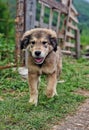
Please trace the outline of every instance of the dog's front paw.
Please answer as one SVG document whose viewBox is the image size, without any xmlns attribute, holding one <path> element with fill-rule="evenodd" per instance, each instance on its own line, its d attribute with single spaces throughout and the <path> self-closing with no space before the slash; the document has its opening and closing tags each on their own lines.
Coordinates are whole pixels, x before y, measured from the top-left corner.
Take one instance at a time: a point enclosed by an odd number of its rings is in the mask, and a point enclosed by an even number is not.
<svg viewBox="0 0 89 130">
<path fill-rule="evenodd" d="M 50 98 L 56 96 L 57 96 L 57 91 L 55 90 L 56 91 L 51 90 L 47 90 L 46 95 L 49 99 Z"/>
<path fill-rule="evenodd" d="M 30 98 L 29 103 L 33 105 L 37 106 L 37 99 L 33 98 Z"/>
</svg>

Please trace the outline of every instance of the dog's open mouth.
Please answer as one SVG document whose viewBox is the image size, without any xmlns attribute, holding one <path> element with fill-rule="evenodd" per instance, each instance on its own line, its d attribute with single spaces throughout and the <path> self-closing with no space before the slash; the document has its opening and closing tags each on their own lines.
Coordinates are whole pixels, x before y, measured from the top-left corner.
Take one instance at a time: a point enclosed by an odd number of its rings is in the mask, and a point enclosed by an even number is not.
<svg viewBox="0 0 89 130">
<path fill-rule="evenodd" d="M 36 64 L 40 64 L 43 63 L 44 59 L 45 58 L 35 58 L 35 62 Z"/>
</svg>

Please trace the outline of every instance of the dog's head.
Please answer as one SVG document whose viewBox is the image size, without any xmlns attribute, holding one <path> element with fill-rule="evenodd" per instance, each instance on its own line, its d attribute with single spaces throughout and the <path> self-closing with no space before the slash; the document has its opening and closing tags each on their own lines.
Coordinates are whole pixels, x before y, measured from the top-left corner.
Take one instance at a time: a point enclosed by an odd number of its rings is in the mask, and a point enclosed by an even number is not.
<svg viewBox="0 0 89 130">
<path fill-rule="evenodd" d="M 57 49 L 57 36 L 55 32 L 50 29 L 36 28 L 37 29 L 33 29 L 29 31 L 25 32 L 21 40 L 21 49 L 26 49 L 26 47 L 28 51 L 29 51 L 33 58 L 35 63 L 38 64 L 42 64 L 44 61 L 47 55 L 52 51 L 56 51 Z"/>
</svg>

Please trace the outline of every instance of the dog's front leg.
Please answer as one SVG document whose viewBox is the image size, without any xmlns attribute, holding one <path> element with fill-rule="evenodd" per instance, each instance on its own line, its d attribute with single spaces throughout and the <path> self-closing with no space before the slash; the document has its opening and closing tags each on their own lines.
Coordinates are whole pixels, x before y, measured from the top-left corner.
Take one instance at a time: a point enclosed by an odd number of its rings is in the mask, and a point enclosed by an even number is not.
<svg viewBox="0 0 89 130">
<path fill-rule="evenodd" d="M 47 97 L 50 97 L 48 98 L 55 96 L 53 95 L 57 95 L 56 89 L 57 81 L 57 74 L 58 73 L 54 72 L 53 73 L 48 75 L 48 84 L 46 93 Z"/>
<path fill-rule="evenodd" d="M 35 105 L 36 106 L 37 106 L 38 98 L 38 88 L 39 76 L 36 74 L 34 74 L 28 73 L 28 79 L 30 91 L 30 100 L 29 101 L 30 103 Z"/>
</svg>

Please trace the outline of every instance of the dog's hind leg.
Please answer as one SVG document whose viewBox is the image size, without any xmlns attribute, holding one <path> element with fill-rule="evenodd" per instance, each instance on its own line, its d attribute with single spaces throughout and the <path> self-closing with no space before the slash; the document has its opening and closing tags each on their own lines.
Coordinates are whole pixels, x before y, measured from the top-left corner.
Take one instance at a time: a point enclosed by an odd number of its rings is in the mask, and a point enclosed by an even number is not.
<svg viewBox="0 0 89 130">
<path fill-rule="evenodd" d="M 57 73 L 55 72 L 53 73 L 48 75 L 48 84 L 46 94 L 48 98 L 53 97 L 55 95 L 57 95 L 56 87 L 57 85 Z"/>
<path fill-rule="evenodd" d="M 29 103 L 34 104 L 36 106 L 37 106 L 38 98 L 38 88 L 39 76 L 36 74 L 34 74 L 28 73 L 28 79 L 30 91 L 30 98 Z"/>
</svg>

